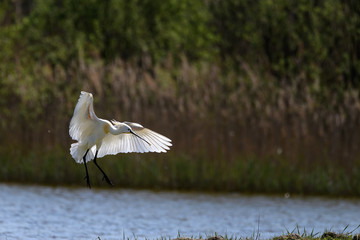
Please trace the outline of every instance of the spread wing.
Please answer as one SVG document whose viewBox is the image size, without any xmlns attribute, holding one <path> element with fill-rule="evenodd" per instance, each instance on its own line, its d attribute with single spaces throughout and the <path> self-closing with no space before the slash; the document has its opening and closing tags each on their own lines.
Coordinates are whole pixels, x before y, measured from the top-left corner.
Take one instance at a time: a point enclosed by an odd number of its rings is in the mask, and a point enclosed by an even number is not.
<svg viewBox="0 0 360 240">
<path fill-rule="evenodd" d="M 140 124 L 128 122 L 123 122 L 131 127 L 133 131 L 141 137 L 145 139 L 148 143 L 132 134 L 128 133 L 121 134 L 117 135 L 113 135 L 109 133 L 104 137 L 103 141 L 98 153 L 98 157 L 102 157 L 106 155 L 110 154 L 114 155 L 118 153 L 126 153 L 135 152 L 139 153 L 152 152 L 165 152 L 171 148 L 168 147 L 172 146 L 170 139 L 164 136 L 149 129 L 145 128 Z M 113 120 L 112 122 L 115 126 L 118 122 Z"/>
<path fill-rule="evenodd" d="M 79 99 L 74 111 L 74 114 L 70 122 L 69 131 L 70 136 L 74 140 L 80 141 L 90 134 L 93 129 L 95 129 L 96 121 L 94 120 L 98 119 L 94 111 L 93 106 L 93 98 L 92 94 L 82 91 L 80 95 Z"/>
</svg>

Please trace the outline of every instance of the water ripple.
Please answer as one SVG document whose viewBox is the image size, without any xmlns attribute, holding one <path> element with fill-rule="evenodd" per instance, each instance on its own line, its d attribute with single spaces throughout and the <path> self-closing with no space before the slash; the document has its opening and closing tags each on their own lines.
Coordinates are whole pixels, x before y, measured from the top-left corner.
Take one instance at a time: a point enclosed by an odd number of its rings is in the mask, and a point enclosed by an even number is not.
<svg viewBox="0 0 360 240">
<path fill-rule="evenodd" d="M 183 236 L 195 236 L 217 233 L 221 235 L 233 235 L 239 237 L 250 237 L 257 233 L 258 227 L 262 238 L 269 238 L 297 228 L 317 232 L 322 232 L 330 228 L 335 231 L 341 231 L 349 224 L 348 230 L 359 226 L 360 199 L 294 198 L 286 198 L 271 196 L 250 196 L 238 194 L 208 194 L 122 190 L 94 190 L 57 187 L 27 186 L 0 184 L 0 239 L 95 239 L 99 236 L 103 239 L 123 239 L 123 236 L 153 239 L 161 237 L 167 237 L 176 238 L 179 232 Z"/>
</svg>

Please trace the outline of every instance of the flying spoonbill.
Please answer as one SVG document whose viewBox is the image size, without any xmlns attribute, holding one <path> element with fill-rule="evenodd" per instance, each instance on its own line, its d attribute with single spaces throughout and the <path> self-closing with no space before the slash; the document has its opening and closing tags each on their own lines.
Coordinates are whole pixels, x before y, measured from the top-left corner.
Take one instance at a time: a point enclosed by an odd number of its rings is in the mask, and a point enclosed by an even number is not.
<svg viewBox="0 0 360 240">
<path fill-rule="evenodd" d="M 170 139 L 149 129 L 145 128 L 141 125 L 137 123 L 127 122 L 119 122 L 115 120 L 110 121 L 103 119 L 97 117 L 94 111 L 93 104 L 93 94 L 82 91 L 70 122 L 69 133 L 72 139 L 78 142 L 72 143 L 70 149 L 70 153 L 77 163 L 84 163 L 86 172 L 86 179 L 88 187 L 91 188 L 87 165 L 86 163 L 92 160 L 103 175 L 103 177 L 109 185 L 113 185 L 108 177 L 98 164 L 96 160 L 106 155 L 111 154 L 136 152 L 140 153 L 149 152 L 166 152 L 172 144 Z"/>
</svg>

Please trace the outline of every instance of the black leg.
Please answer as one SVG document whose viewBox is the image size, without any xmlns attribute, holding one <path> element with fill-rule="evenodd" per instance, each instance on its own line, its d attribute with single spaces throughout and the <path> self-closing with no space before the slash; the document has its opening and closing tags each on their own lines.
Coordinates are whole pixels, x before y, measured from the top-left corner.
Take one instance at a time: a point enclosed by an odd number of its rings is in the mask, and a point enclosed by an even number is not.
<svg viewBox="0 0 360 240">
<path fill-rule="evenodd" d="M 91 187 L 89 177 L 87 166 L 86 161 L 86 156 L 89 150 L 90 149 L 88 149 L 85 154 L 83 158 L 83 162 L 84 162 L 86 173 L 86 178 L 85 176 L 87 183 L 88 186 L 91 190 Z"/>
<path fill-rule="evenodd" d="M 95 155 L 94 162 L 95 164 L 99 169 L 102 173 L 103 175 L 103 179 L 105 179 L 108 184 L 112 186 L 114 186 L 108 177 L 105 173 L 100 167 L 97 163 L 96 161 L 98 152 L 98 150 L 97 150 Z"/>
</svg>

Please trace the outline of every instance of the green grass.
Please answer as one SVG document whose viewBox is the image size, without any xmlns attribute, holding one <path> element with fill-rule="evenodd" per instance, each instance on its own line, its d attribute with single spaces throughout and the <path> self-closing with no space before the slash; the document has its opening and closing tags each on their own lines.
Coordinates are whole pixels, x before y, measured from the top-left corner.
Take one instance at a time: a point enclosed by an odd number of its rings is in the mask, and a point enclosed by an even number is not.
<svg viewBox="0 0 360 240">
<path fill-rule="evenodd" d="M 309 168 L 302 166 L 301 161 L 295 165 L 284 158 L 269 157 L 264 159 L 256 156 L 241 156 L 229 161 L 212 156 L 200 155 L 180 154 L 173 151 L 166 154 L 120 154 L 99 159 L 99 163 L 117 188 L 139 188 L 173 190 L 219 191 L 224 192 L 269 193 L 279 193 L 345 196 L 360 196 L 360 177 L 358 168 L 354 168 L 351 173 L 340 166 L 329 164 L 325 166 L 314 166 Z M 77 164 L 65 149 L 58 148 L 51 151 L 39 151 L 24 152 L 11 149 L 0 149 L 2 153 L 0 157 L 2 165 L 0 172 L 0 181 L 7 182 L 34 183 L 56 185 L 73 185 L 86 186 L 84 179 L 85 171 L 83 164 Z M 106 182 L 102 181 L 102 175 L 91 161 L 88 165 L 92 185 L 98 187 L 108 187 Z"/>
<path fill-rule="evenodd" d="M 302 232 L 298 227 L 289 232 L 288 230 L 286 234 L 270 238 L 272 240 L 360 240 L 360 234 L 353 234 L 360 226 L 360 225 L 354 229 L 350 231 L 346 231 L 347 227 L 341 232 L 337 233 L 330 231 L 325 230 L 322 234 L 319 232 L 315 233 L 314 231 L 308 232 L 305 228 Z M 223 236 L 216 233 L 208 235 L 204 235 L 199 234 L 198 236 L 181 236 L 180 232 L 176 238 L 166 237 L 160 237 L 155 240 L 169 240 L 173 239 L 180 240 L 193 240 L 197 239 L 216 240 L 256 240 L 260 239 L 260 233 L 255 233 L 249 237 L 233 236 L 225 235 Z M 134 234 L 129 238 L 124 232 L 121 240 L 138 240 L 138 237 Z M 102 238 L 98 236 L 97 240 L 102 240 Z"/>
</svg>

